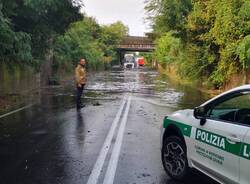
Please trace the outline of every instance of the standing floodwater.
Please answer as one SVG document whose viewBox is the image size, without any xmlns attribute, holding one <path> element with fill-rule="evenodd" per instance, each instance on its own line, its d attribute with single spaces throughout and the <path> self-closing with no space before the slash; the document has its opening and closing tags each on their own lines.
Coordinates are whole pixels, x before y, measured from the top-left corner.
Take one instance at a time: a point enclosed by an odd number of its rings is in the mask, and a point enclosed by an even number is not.
<svg viewBox="0 0 250 184">
<path fill-rule="evenodd" d="M 109 94 L 122 93 L 132 93 L 136 96 L 143 98 L 146 100 L 162 105 L 171 106 L 177 108 L 192 108 L 200 104 L 208 99 L 208 95 L 201 92 L 194 86 L 186 86 L 174 83 L 170 81 L 166 75 L 160 75 L 156 70 L 150 70 L 145 68 L 145 69 L 124 70 L 100 72 L 96 74 L 90 75 L 87 88 L 88 91 L 97 92 L 104 92 Z"/>
</svg>

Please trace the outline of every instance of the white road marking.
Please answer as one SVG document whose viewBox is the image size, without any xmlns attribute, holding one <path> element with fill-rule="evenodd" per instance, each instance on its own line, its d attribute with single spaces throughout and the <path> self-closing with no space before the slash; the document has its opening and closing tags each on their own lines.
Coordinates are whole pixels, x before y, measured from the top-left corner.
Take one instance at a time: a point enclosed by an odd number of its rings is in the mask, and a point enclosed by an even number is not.
<svg viewBox="0 0 250 184">
<path fill-rule="evenodd" d="M 127 99 L 127 97 L 126 95 L 123 99 L 122 103 L 118 112 L 117 113 L 115 118 L 112 124 L 109 132 L 107 136 L 100 152 L 96 162 L 90 176 L 89 177 L 87 184 L 96 184 L 98 181 L 101 171 L 102 168 L 105 161 L 106 157 L 111 145 L 112 139 L 114 135 L 115 131 L 121 116 L 123 110 Z"/>
<path fill-rule="evenodd" d="M 147 99 L 139 97 L 133 97 L 134 100 L 141 101 L 154 105 L 158 106 L 165 107 L 175 108 L 176 106 L 177 105 L 172 105 L 167 102 L 163 103 L 159 103 L 154 100 Z"/>
<path fill-rule="evenodd" d="M 123 118 L 120 126 L 119 129 L 116 140 L 112 153 L 110 160 L 104 180 L 103 184 L 113 184 L 116 172 L 118 162 L 120 154 L 120 152 L 122 144 L 124 133 L 127 121 L 129 111 L 131 102 L 131 96 L 129 96 L 127 104 Z"/>
<path fill-rule="evenodd" d="M 31 107 L 32 106 L 34 105 L 32 104 L 28 105 L 23 107 L 10 112 L 2 115 L 1 114 L 0 119 L 10 115 L 18 112 Z"/>
</svg>

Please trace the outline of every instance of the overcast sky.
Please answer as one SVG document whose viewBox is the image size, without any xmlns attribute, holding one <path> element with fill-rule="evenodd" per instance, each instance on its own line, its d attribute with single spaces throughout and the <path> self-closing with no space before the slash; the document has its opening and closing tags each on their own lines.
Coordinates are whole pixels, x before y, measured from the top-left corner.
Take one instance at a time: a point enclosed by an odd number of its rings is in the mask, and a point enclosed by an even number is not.
<svg viewBox="0 0 250 184">
<path fill-rule="evenodd" d="M 92 16 L 95 17 L 100 24 L 108 24 L 113 23 L 120 20 L 121 21 L 126 25 L 129 27 L 130 35 L 135 36 L 143 36 L 145 32 L 149 31 L 148 30 L 147 27 L 144 22 L 144 16 L 145 18 L 144 9 L 144 0 L 86 0 L 84 1 L 85 7 L 84 9 L 88 16 Z"/>
</svg>

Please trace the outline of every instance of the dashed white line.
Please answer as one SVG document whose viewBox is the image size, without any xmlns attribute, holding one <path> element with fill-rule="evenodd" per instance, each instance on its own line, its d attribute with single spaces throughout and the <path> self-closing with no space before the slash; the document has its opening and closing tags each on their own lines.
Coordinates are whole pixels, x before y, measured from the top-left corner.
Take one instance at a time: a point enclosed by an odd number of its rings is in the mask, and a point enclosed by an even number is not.
<svg viewBox="0 0 250 184">
<path fill-rule="evenodd" d="M 105 161 L 106 157 L 111 145 L 112 139 L 114 135 L 115 131 L 121 116 L 123 110 L 127 99 L 127 97 L 126 95 L 123 99 L 122 103 L 119 110 L 116 115 L 116 116 L 112 124 L 109 132 L 106 138 L 101 150 L 99 154 L 96 162 L 90 176 L 89 177 L 87 184 L 96 184 L 98 181 L 101 171 L 102 168 Z"/>
<path fill-rule="evenodd" d="M 23 107 L 10 112 L 2 115 L 1 114 L 0 119 L 10 115 L 18 112 L 31 107 L 32 106 L 34 105 L 32 104 L 28 105 Z"/>
<path fill-rule="evenodd" d="M 118 162 L 123 139 L 125 129 L 127 120 L 130 107 L 131 101 L 131 96 L 129 96 L 125 112 L 123 116 L 122 122 L 121 122 L 118 133 L 117 137 L 112 153 L 107 170 L 107 172 L 106 172 L 103 184 L 113 184 L 116 172 Z"/>
</svg>

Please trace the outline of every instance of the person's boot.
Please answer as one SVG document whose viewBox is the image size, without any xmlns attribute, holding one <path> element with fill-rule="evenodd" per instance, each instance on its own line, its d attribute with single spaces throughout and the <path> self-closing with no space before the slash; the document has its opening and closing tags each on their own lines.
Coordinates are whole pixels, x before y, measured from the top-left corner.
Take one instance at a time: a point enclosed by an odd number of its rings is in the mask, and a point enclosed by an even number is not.
<svg viewBox="0 0 250 184">
<path fill-rule="evenodd" d="M 81 104 L 80 107 L 83 108 L 87 105 L 84 104 Z"/>
<path fill-rule="evenodd" d="M 83 104 L 79 104 L 81 105 L 77 105 L 77 108 L 78 110 L 86 106 Z"/>
</svg>

